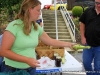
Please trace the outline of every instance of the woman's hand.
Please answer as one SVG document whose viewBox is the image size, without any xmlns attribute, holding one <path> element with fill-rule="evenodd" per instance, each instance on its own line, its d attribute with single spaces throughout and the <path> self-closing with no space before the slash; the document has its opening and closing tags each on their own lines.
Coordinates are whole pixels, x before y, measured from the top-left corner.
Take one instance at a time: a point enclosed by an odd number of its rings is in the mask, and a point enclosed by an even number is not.
<svg viewBox="0 0 100 75">
<path fill-rule="evenodd" d="M 35 60 L 37 59 L 32 58 L 28 58 L 28 60 L 26 62 L 28 65 L 34 68 L 35 67 L 40 67 L 40 66 L 39 63 L 40 65 L 39 61 Z"/>
<path fill-rule="evenodd" d="M 73 49 L 73 46 L 77 44 L 78 43 L 74 43 L 68 42 L 67 45 L 69 48 Z"/>
</svg>

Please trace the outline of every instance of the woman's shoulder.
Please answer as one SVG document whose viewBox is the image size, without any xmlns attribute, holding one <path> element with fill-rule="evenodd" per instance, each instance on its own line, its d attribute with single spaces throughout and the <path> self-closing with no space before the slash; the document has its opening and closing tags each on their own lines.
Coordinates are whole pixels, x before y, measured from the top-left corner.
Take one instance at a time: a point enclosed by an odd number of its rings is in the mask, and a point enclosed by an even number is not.
<svg viewBox="0 0 100 75">
<path fill-rule="evenodd" d="M 23 25 L 21 20 L 20 19 L 16 19 L 18 20 L 15 20 L 9 23 L 7 26 L 6 30 L 7 30 L 14 34 L 15 36 L 17 32 L 22 29 Z"/>
<path fill-rule="evenodd" d="M 22 24 L 24 22 L 20 19 L 15 19 L 17 20 L 13 20 L 13 21 L 9 23 L 10 25 L 17 24 Z"/>
<path fill-rule="evenodd" d="M 23 22 L 19 19 L 18 19 L 16 20 L 15 20 L 11 22 L 8 24 L 6 29 L 7 29 L 14 30 L 12 29 L 16 30 L 22 27 L 23 26 Z"/>
</svg>

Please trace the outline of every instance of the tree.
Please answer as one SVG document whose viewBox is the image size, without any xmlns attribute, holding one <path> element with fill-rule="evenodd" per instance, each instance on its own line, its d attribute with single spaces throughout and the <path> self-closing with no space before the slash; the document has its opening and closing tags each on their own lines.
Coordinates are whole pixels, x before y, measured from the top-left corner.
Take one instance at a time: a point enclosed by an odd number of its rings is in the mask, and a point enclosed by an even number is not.
<svg viewBox="0 0 100 75">
<path fill-rule="evenodd" d="M 11 20 L 12 20 L 13 14 L 14 16 L 13 11 L 17 12 L 19 10 L 20 6 L 20 4 L 22 0 L 0 0 L 0 11 L 7 11 L 6 12 L 7 14 L 5 15 L 8 15 Z M 7 10 L 4 10 L 5 9 Z M 0 13 L 1 13 L 2 12 L 0 12 Z"/>
<path fill-rule="evenodd" d="M 67 9 L 70 10 L 73 8 L 73 3 L 74 5 L 75 0 L 67 0 Z"/>
</svg>

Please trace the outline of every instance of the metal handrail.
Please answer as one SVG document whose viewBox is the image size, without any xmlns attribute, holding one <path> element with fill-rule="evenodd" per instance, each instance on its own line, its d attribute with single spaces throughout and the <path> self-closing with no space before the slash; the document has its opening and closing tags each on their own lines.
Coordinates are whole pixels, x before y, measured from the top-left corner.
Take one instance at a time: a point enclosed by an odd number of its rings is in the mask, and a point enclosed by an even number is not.
<svg viewBox="0 0 100 75">
<path fill-rule="evenodd" d="M 65 10 L 65 8 L 61 6 L 61 4 L 60 5 L 60 10 L 62 14 L 66 24 L 68 28 L 73 42 L 76 42 L 75 35 L 75 25 L 73 21 L 70 16 L 69 12 L 68 12 L 66 8 Z M 55 18 L 56 32 L 56 38 L 58 41 L 58 30 L 57 19 L 57 15 L 56 4 L 56 0 L 54 0 L 55 10 L 54 9 L 55 13 Z M 61 3 L 63 3 L 63 1 L 61 0 Z M 43 23 L 43 27 L 44 29 L 44 25 Z M 42 20 L 42 22 L 43 22 L 43 21 Z M 68 22 L 68 23 L 67 24 L 67 22 Z"/>
<path fill-rule="evenodd" d="M 58 40 L 58 30 L 57 19 L 57 15 L 56 4 L 56 0 L 54 0 L 55 12 L 55 19 L 56 31 L 56 40 Z"/>
<path fill-rule="evenodd" d="M 70 16 L 69 12 L 68 12 L 66 8 L 65 10 L 65 8 L 61 6 L 60 9 L 61 13 L 62 12 L 64 20 L 65 20 L 65 23 L 67 20 L 67 23 L 68 21 L 67 26 L 70 31 L 70 32 L 73 42 L 76 42 L 75 35 L 75 25 L 73 21 Z M 64 2 L 61 0 L 62 4 Z"/>
</svg>

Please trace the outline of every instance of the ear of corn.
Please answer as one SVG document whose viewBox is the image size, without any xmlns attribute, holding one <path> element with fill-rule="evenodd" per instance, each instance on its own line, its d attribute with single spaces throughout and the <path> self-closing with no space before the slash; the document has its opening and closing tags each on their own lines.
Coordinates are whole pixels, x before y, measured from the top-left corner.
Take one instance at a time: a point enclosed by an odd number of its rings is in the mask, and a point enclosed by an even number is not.
<svg viewBox="0 0 100 75">
<path fill-rule="evenodd" d="M 62 64 L 64 64 L 66 62 L 65 55 L 61 58 L 62 60 Z"/>
<path fill-rule="evenodd" d="M 88 46 L 84 46 L 79 44 L 75 45 L 73 47 L 74 50 L 83 49 L 90 49 L 92 47 Z"/>
</svg>

